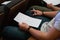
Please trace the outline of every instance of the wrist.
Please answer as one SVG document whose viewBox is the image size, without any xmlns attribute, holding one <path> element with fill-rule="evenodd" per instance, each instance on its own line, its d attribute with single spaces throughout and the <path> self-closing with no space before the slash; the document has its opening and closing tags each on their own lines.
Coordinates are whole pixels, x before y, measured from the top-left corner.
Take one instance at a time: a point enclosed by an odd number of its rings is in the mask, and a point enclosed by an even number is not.
<svg viewBox="0 0 60 40">
<path fill-rule="evenodd" d="M 42 10 L 42 16 L 45 16 L 44 12 Z"/>
<path fill-rule="evenodd" d="M 32 27 L 30 25 L 29 28 L 28 27 L 26 31 L 28 32 Z"/>
</svg>

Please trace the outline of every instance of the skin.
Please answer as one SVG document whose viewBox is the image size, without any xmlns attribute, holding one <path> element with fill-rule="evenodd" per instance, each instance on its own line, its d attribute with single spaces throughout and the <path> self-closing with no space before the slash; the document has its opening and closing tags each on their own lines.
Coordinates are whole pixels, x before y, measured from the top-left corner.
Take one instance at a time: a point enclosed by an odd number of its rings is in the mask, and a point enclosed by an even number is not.
<svg viewBox="0 0 60 40">
<path fill-rule="evenodd" d="M 52 4 L 47 4 L 47 7 L 55 11 L 60 10 L 60 7 L 57 7 Z"/>
<path fill-rule="evenodd" d="M 52 18 L 56 15 L 57 11 L 53 11 L 49 12 L 43 12 L 44 15 Z M 34 12 L 33 16 L 40 15 L 42 15 L 42 11 L 36 10 L 32 10 L 30 11 Z M 51 14 L 52 14 L 52 15 L 51 16 Z"/>
<path fill-rule="evenodd" d="M 36 30 L 37 29 L 31 28 L 28 31 L 33 36 L 29 38 L 28 40 L 56 40 L 57 38 L 60 37 L 60 31 L 56 30 L 54 27 L 50 28 L 48 32 L 43 32 L 39 30 Z M 19 28 L 22 30 L 26 31 L 29 28 L 29 25 L 23 22 L 22 23 L 19 23 Z M 51 11 L 51 12 L 43 12 L 45 16 L 51 17 L 52 18 L 57 14 L 57 11 Z M 34 17 L 35 15 L 42 15 L 42 12 L 38 10 L 30 10 L 35 13 L 33 14 Z M 56 8 L 58 11 L 59 9 Z M 54 30 L 52 31 L 52 30 Z M 55 8 L 55 7 L 54 7 Z M 55 9 L 54 10 L 55 10 Z M 52 14 L 52 15 L 51 14 Z M 32 38 L 32 39 L 31 39 Z"/>
<path fill-rule="evenodd" d="M 51 31 L 47 32 L 44 32 L 37 30 L 33 28 L 31 28 L 28 30 L 31 35 L 38 40 L 53 40 L 57 39 L 58 36 L 59 38 L 60 32 L 60 31 L 57 30 L 53 27 L 49 29 Z M 20 29 L 26 31 L 29 27 L 29 25 L 25 23 L 20 23 L 22 24 L 19 24 Z M 52 30 L 53 30 L 53 31 L 52 32 Z"/>
</svg>

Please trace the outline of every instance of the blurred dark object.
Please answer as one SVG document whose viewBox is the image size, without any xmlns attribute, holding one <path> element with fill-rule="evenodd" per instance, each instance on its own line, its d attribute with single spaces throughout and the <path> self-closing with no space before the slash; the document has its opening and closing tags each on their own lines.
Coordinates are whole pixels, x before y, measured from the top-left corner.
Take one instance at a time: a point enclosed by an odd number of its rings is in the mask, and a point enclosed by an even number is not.
<svg viewBox="0 0 60 40">
<path fill-rule="evenodd" d="M 60 4 L 56 5 L 56 6 L 60 7 Z"/>
<path fill-rule="evenodd" d="M 5 12 L 7 11 L 5 7 L 6 6 L 0 6 L 0 35 L 1 37 L 3 26 L 3 24 L 6 19 L 6 13 Z"/>
<path fill-rule="evenodd" d="M 7 18 L 6 19 L 8 12 L 9 14 L 9 9 L 5 6 L 0 6 L 0 27 L 4 25 L 4 21 L 5 22 Z"/>
<path fill-rule="evenodd" d="M 47 7 L 47 3 L 45 1 L 41 1 L 41 5 Z"/>
<path fill-rule="evenodd" d="M 30 7 L 34 5 L 45 6 L 46 6 L 46 2 L 45 2 L 42 0 L 29 0 L 28 5 L 28 7 Z"/>
<path fill-rule="evenodd" d="M 0 27 L 1 27 L 3 22 L 4 16 L 4 6 L 0 6 Z"/>
<path fill-rule="evenodd" d="M 6 0 L 0 0 L 0 4 L 5 1 Z"/>
</svg>

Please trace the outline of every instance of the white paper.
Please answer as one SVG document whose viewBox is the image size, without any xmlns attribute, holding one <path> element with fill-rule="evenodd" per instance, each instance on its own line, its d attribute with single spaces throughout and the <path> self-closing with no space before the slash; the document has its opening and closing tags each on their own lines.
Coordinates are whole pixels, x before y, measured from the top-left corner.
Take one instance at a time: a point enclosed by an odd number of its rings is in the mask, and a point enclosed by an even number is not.
<svg viewBox="0 0 60 40">
<path fill-rule="evenodd" d="M 60 4 L 60 0 L 43 0 L 48 4 L 52 3 L 54 5 Z"/>
<path fill-rule="evenodd" d="M 0 3 L 6 5 L 12 1 L 6 1 L 2 3 Z"/>
<path fill-rule="evenodd" d="M 26 15 L 20 12 L 18 14 L 14 19 L 16 21 L 20 23 L 22 23 L 22 22 L 26 23 L 31 26 L 38 28 L 42 20 L 40 19 L 33 18 Z"/>
</svg>

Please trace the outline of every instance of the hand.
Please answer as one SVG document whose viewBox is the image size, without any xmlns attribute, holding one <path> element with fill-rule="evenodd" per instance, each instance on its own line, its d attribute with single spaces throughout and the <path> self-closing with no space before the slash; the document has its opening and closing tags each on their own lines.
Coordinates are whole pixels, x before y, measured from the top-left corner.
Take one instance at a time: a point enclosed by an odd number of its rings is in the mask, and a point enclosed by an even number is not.
<svg viewBox="0 0 60 40">
<path fill-rule="evenodd" d="M 48 9 L 49 8 L 53 8 L 54 6 L 52 3 L 51 4 L 47 4 Z"/>
<path fill-rule="evenodd" d="M 42 11 L 36 10 L 30 10 L 35 13 L 32 15 L 42 15 Z"/>
<path fill-rule="evenodd" d="M 19 23 L 19 28 L 22 30 L 26 31 L 29 27 L 29 25 L 25 23 Z"/>
</svg>

